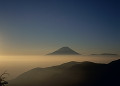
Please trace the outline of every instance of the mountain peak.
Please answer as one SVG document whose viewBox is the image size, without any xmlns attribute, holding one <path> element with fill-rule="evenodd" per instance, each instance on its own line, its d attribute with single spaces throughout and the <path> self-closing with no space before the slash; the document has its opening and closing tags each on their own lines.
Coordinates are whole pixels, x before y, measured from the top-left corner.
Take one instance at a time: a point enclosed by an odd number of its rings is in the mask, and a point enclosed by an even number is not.
<svg viewBox="0 0 120 86">
<path fill-rule="evenodd" d="M 63 47 L 57 50 L 52 53 L 48 54 L 49 55 L 80 55 L 80 54 L 68 47 Z"/>
</svg>

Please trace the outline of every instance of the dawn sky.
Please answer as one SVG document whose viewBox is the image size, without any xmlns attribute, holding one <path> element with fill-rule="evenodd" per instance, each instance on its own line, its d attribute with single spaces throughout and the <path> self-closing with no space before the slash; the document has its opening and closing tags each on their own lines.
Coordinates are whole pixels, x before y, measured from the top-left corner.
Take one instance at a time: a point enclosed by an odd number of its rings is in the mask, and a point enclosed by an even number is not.
<svg viewBox="0 0 120 86">
<path fill-rule="evenodd" d="M 74 50 L 82 54 L 103 53 L 116 53 L 120 54 L 120 1 L 118 0 L 0 0 L 0 53 L 1 55 L 6 54 L 4 55 L 15 54 L 46 54 L 64 46 L 68 46 Z"/>
</svg>

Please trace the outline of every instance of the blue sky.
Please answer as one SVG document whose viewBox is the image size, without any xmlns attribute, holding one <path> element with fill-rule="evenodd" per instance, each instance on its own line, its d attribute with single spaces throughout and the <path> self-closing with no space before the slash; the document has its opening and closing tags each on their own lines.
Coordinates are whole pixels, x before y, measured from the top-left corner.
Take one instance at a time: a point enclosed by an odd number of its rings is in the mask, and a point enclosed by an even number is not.
<svg viewBox="0 0 120 86">
<path fill-rule="evenodd" d="M 84 54 L 93 53 L 102 53 L 106 52 L 111 53 L 119 53 L 120 51 L 120 45 L 119 47 L 120 41 L 120 10 L 120 1 L 118 0 L 0 0 L 0 33 L 1 45 L 0 43 L 1 49 L 1 54 L 22 54 L 26 53 L 39 54 L 47 53 L 64 46 L 68 46 L 81 53 L 86 53 Z"/>
</svg>

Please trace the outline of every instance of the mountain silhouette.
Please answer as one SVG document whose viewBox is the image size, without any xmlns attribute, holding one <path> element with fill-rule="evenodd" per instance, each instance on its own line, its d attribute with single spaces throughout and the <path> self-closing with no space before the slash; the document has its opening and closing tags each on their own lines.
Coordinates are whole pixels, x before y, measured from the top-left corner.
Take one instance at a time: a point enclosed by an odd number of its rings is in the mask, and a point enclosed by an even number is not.
<svg viewBox="0 0 120 86">
<path fill-rule="evenodd" d="M 107 53 L 103 53 L 101 54 L 90 54 L 93 55 L 110 55 L 117 56 L 119 54 Z"/>
<path fill-rule="evenodd" d="M 117 61 L 113 61 L 108 64 L 95 63 L 86 61 L 84 62 L 77 62 L 73 61 L 59 65 L 45 68 L 35 68 L 22 74 L 16 78 L 10 81 L 9 82 L 9 86 L 120 86 L 119 79 L 120 81 L 120 68 L 119 70 L 120 64 L 120 60 L 115 60 Z"/>
<path fill-rule="evenodd" d="M 80 55 L 80 54 L 68 47 L 63 47 L 49 54 L 46 55 Z"/>
</svg>

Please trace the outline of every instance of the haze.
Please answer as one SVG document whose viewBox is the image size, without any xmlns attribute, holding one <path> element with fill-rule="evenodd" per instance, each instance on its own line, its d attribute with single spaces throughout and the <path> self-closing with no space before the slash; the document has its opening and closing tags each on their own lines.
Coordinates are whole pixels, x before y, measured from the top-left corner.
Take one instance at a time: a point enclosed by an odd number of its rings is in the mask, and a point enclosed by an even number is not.
<svg viewBox="0 0 120 86">
<path fill-rule="evenodd" d="M 48 67 L 63 64 L 61 63 L 65 63 L 71 61 L 76 61 L 80 62 L 85 61 L 89 61 L 99 63 L 108 63 L 112 61 L 120 58 L 119 56 L 88 56 L 84 55 L 78 56 L 80 55 L 76 56 L 75 55 L 71 56 L 73 55 L 58 56 L 54 55 L 56 56 L 50 56 L 40 55 L 36 56 L 32 55 L 33 56 L 29 55 L 31 56 L 0 56 L 0 71 L 1 69 L 0 73 L 5 72 L 3 71 L 7 71 L 9 74 L 10 72 L 10 74 L 7 79 L 10 80 L 8 79 L 12 79 L 16 77 L 24 72 L 25 72 L 31 69 L 38 67 Z"/>
</svg>

